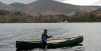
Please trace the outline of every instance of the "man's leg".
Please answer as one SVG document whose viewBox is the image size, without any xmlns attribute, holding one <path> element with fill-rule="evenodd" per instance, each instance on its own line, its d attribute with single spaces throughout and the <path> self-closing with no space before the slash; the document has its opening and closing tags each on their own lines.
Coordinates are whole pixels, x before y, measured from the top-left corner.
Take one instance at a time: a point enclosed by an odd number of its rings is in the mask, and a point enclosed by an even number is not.
<svg viewBox="0 0 101 51">
<path fill-rule="evenodd" d="M 46 49 L 47 47 L 47 41 L 44 41 L 45 47 Z"/>
</svg>

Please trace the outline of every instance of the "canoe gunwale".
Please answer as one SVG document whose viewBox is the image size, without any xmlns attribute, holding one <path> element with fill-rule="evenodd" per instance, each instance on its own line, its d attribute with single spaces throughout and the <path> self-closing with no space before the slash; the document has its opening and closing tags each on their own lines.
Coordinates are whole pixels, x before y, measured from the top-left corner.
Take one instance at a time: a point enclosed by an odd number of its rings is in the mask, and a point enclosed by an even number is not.
<svg viewBox="0 0 101 51">
<path fill-rule="evenodd" d="M 76 39 L 81 37 L 82 38 L 84 37 L 82 36 L 76 36 L 78 37 L 74 37 L 62 39 L 53 39 L 47 41 L 51 41 L 52 43 L 56 40 L 57 42 L 66 42 L 67 41 Z M 42 43 L 42 41 L 16 41 L 16 43 L 26 42 L 31 43 Z M 57 41 L 57 40 L 58 40 L 59 41 Z"/>
</svg>

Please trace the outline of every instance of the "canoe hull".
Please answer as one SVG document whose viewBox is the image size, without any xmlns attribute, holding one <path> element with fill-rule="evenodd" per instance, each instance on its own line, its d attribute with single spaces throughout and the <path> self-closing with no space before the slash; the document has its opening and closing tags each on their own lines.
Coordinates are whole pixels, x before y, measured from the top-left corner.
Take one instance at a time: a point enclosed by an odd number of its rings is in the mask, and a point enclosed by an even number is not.
<svg viewBox="0 0 101 51">
<path fill-rule="evenodd" d="M 79 44 L 79 43 L 83 42 L 83 36 L 78 36 L 80 37 L 76 37 L 75 39 L 68 38 L 66 39 L 71 39 L 66 41 L 60 42 L 56 42 L 48 43 L 47 48 L 56 48 L 68 46 L 73 45 Z M 39 48 L 45 48 L 45 44 L 41 43 L 41 41 L 36 43 L 35 42 L 33 43 L 32 41 L 32 43 L 20 41 L 17 41 L 16 44 L 16 48 L 19 49 L 26 49 Z"/>
</svg>

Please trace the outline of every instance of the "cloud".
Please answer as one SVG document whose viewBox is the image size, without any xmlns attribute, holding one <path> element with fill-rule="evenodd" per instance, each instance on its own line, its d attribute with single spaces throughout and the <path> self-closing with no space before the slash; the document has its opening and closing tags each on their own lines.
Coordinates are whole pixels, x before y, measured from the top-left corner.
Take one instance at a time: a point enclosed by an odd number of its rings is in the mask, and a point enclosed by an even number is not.
<svg viewBox="0 0 101 51">
<path fill-rule="evenodd" d="M 101 5 L 101 0 L 56 0 L 61 2 L 68 3 L 78 5 Z"/>
<path fill-rule="evenodd" d="M 70 1 L 68 0 L 55 0 L 57 1 L 61 1 L 59 2 L 66 1 Z"/>
<path fill-rule="evenodd" d="M 59 1 L 68 1 L 66 0 L 56 0 Z"/>
<path fill-rule="evenodd" d="M 54 0 L 56 1 L 60 1 L 61 2 L 73 4 L 78 5 L 101 5 L 101 0 Z M 25 3 L 25 4 L 30 3 L 35 1 L 37 0 L 0 0 L 2 2 L 8 4 L 16 2 Z"/>
<path fill-rule="evenodd" d="M 100 5 L 101 7 L 101 0 L 97 0 L 97 1 L 91 4 L 95 5 Z"/>
<path fill-rule="evenodd" d="M 16 2 L 25 3 L 25 4 L 30 3 L 35 1 L 37 0 L 0 0 L 2 2 L 8 4 Z"/>
</svg>

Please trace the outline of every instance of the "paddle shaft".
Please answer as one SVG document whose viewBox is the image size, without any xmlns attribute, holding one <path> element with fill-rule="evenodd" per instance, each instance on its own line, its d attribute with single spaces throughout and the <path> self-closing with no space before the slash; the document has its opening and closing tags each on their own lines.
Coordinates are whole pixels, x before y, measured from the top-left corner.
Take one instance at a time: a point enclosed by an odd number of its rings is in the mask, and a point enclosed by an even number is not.
<svg viewBox="0 0 101 51">
<path fill-rule="evenodd" d="M 45 49 L 47 49 L 47 45 L 46 44 Z"/>
<path fill-rule="evenodd" d="M 48 43 L 46 43 L 45 49 L 47 49 Z"/>
</svg>

